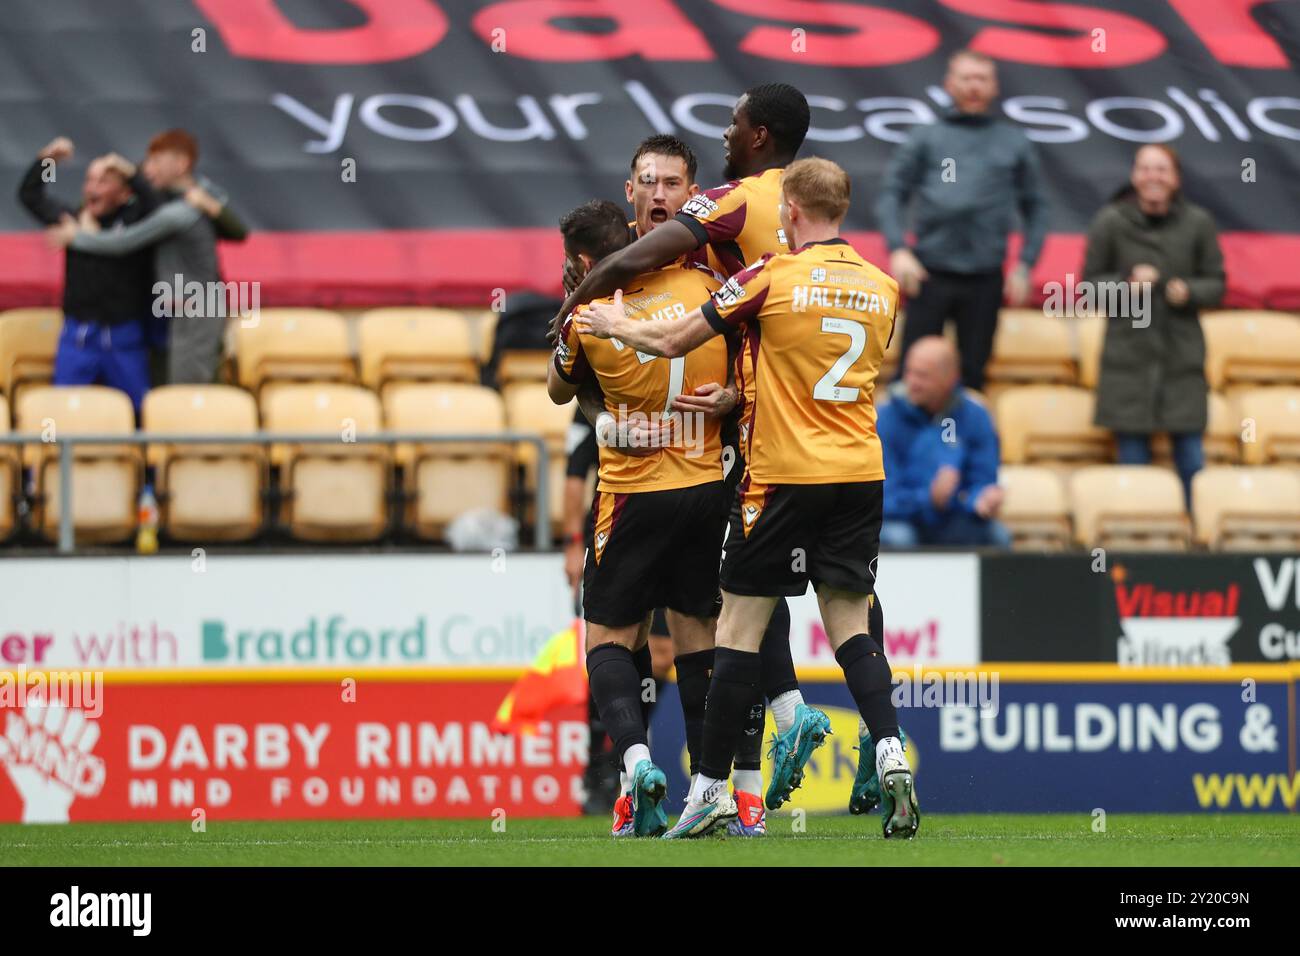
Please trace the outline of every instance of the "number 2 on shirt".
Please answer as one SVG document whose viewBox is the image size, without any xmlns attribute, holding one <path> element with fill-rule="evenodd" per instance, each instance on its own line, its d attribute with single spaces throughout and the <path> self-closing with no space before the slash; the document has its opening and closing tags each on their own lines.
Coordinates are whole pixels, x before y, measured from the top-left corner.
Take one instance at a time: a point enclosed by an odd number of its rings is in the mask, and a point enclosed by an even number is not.
<svg viewBox="0 0 1300 956">
<path fill-rule="evenodd" d="M 859 394 L 859 388 L 839 386 L 840 382 L 864 351 L 867 340 L 866 329 L 861 323 L 850 319 L 831 317 L 823 317 L 821 321 L 821 332 L 849 336 L 849 347 L 834 363 L 813 387 L 813 398 L 818 401 L 837 402 L 856 402 Z"/>
</svg>

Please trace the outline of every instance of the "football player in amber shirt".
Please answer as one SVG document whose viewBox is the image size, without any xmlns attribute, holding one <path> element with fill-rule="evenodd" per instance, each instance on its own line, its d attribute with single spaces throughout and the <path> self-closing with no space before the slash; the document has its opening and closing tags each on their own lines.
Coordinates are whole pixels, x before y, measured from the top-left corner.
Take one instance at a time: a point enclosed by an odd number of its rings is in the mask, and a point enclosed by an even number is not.
<svg viewBox="0 0 1300 956">
<path fill-rule="evenodd" d="M 869 635 L 869 615 L 875 576 L 884 479 L 873 401 L 875 379 L 894 324 L 898 298 L 897 283 L 860 257 L 838 234 L 849 205 L 850 183 L 843 169 L 825 159 L 806 159 L 788 166 L 782 178 L 781 220 L 793 252 L 765 258 L 734 277 L 704 306 L 673 324 L 627 321 L 618 294 L 613 303 L 597 303 L 574 318 L 580 332 L 613 338 L 646 353 L 672 356 L 688 352 L 743 321 L 747 324 L 747 347 L 754 348 L 756 397 L 751 430 L 752 455 L 732 512 L 721 577 L 724 600 L 705 721 L 701 768 L 682 818 L 670 834 L 691 835 L 735 809 L 726 787 L 746 707 L 760 678 L 759 645 L 777 596 L 802 594 L 811 580 L 817 594 L 823 624 L 875 747 L 885 835 L 914 836 L 919 822 L 912 775 L 900 742 L 897 715 L 890 696 L 892 675 L 882 647 Z"/>
<path fill-rule="evenodd" d="M 646 643 L 650 612 L 662 606 L 678 658 L 712 650 L 719 597 L 719 551 L 726 520 L 720 421 L 701 412 L 683 414 L 673 411 L 673 399 L 682 392 L 726 379 L 727 345 L 718 338 L 681 357 L 666 359 L 633 350 L 620 342 L 580 335 L 572 316 L 564 323 L 548 375 L 548 391 L 557 405 L 570 402 L 583 382 L 596 379 L 615 429 L 625 431 L 629 423 L 671 420 L 675 427 L 647 433 L 669 439 L 644 456 L 630 456 L 605 444 L 600 450 L 598 495 L 587 525 L 583 601 L 590 686 L 602 720 L 629 781 L 632 834 L 658 836 L 667 826 L 663 805 L 667 777 L 650 761 L 641 696 L 642 680 L 634 656 Z M 650 323 L 681 321 L 721 286 L 708 268 L 682 259 L 638 277 L 620 300 L 632 321 Z M 592 201 L 565 216 L 561 224 L 567 255 L 588 265 L 628 243 L 629 235 L 619 207 L 609 201 Z M 692 693 L 682 693 L 684 717 L 702 728 L 707 679 Z M 696 745 L 702 733 L 687 736 Z"/>
</svg>

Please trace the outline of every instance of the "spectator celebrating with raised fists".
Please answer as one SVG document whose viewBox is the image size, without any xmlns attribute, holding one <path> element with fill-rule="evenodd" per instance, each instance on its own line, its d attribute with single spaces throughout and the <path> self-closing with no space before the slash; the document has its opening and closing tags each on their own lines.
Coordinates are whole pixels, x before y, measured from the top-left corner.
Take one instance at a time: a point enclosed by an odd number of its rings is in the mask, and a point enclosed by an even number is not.
<svg viewBox="0 0 1300 956">
<path fill-rule="evenodd" d="M 1150 144 L 1138 149 L 1128 185 L 1097 215 L 1090 227 L 1084 269 L 1085 282 L 1128 282 L 1138 287 L 1127 301 L 1147 304 L 1145 314 L 1108 316 L 1097 391 L 1096 425 L 1115 431 L 1120 464 L 1148 464 L 1151 460 L 1151 436 L 1159 431 L 1170 434 L 1175 465 L 1190 503 L 1191 479 L 1203 465 L 1203 433 L 1207 424 L 1207 381 L 1205 375 L 1205 343 L 1198 310 L 1219 305 L 1225 290 L 1224 266 L 1214 220 L 1206 210 L 1185 200 L 1181 190 L 1181 166 L 1176 152 L 1166 145 Z"/>
</svg>

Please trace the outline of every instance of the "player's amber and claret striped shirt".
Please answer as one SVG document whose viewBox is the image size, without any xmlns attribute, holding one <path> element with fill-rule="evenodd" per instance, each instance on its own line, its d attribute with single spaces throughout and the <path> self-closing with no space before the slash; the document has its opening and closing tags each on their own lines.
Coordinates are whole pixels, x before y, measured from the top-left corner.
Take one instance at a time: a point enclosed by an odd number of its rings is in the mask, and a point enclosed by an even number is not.
<svg viewBox="0 0 1300 956">
<path fill-rule="evenodd" d="M 795 252 L 768 257 L 729 279 L 702 310 L 715 330 L 725 333 L 745 322 L 747 328 L 744 345 L 755 367 L 756 402 L 749 422 L 746 453 L 749 477 L 761 484 L 815 484 L 879 480 L 885 478 L 873 399 L 875 381 L 893 329 L 899 292 L 895 280 L 862 258 L 847 241 L 838 238 L 806 245 Z"/>
<path fill-rule="evenodd" d="M 672 359 L 640 353 L 616 340 L 578 333 L 571 314 L 561 326 L 554 356 L 557 371 L 565 381 L 576 385 L 593 373 L 604 393 L 605 408 L 623 422 L 634 413 L 646 416 L 646 422 L 661 420 L 676 396 L 708 383 L 726 383 L 727 344 L 716 337 L 684 356 Z M 688 414 L 681 424 L 681 439 L 650 455 L 638 458 L 602 446 L 599 457 L 598 490 L 618 493 L 667 490 L 694 486 L 723 479 L 719 420 Z M 667 266 L 641 275 L 623 291 L 624 312 L 630 319 L 678 321 L 700 306 L 721 286 L 712 270 L 680 259 Z M 612 298 L 595 300 L 608 303 Z"/>
<path fill-rule="evenodd" d="M 675 218 L 688 227 L 700 243 L 707 243 L 711 254 L 709 264 L 724 277 L 733 275 L 767 254 L 780 254 L 788 251 L 786 238 L 780 224 L 779 211 L 783 168 L 772 168 L 755 175 L 729 182 L 717 188 L 706 190 L 689 199 Z"/>
<path fill-rule="evenodd" d="M 688 200 L 676 218 L 688 227 L 700 242 L 707 243 L 708 265 L 725 277 L 739 273 L 749 264 L 757 264 L 764 255 L 780 255 L 789 251 L 779 214 L 783 168 L 774 168 L 700 193 Z M 752 356 L 742 349 L 735 358 L 735 380 L 740 400 L 738 419 L 740 454 L 746 455 L 755 397 Z"/>
</svg>

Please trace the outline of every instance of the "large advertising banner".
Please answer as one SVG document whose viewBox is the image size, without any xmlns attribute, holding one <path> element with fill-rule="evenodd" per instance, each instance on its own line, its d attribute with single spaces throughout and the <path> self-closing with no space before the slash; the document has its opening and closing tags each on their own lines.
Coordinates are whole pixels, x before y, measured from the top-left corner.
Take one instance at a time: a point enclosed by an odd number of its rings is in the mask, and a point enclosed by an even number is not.
<svg viewBox="0 0 1300 956">
<path fill-rule="evenodd" d="M 89 669 L 354 667 L 522 667 L 531 662 L 548 637 L 570 624 L 573 610 L 560 555 L 301 554 L 254 556 L 212 554 L 202 559 L 185 556 L 16 559 L 0 561 L 0 667 Z"/>
<path fill-rule="evenodd" d="M 980 558 L 972 554 L 885 554 L 878 563 L 877 589 L 884 613 L 884 648 L 890 661 L 898 665 L 965 665 L 979 662 L 979 598 Z M 836 667 L 834 653 L 821 622 L 816 595 L 810 588 L 803 596 L 790 599 L 792 655 L 797 666 Z"/>
<path fill-rule="evenodd" d="M 895 692 L 923 813 L 1078 813 L 1085 832 L 1095 812 L 1296 812 L 1300 791 L 1296 762 L 1295 685 L 1300 669 L 1274 665 L 1208 671 L 1128 671 L 1114 667 L 1009 667 L 998 670 L 895 671 Z M 816 812 L 846 812 L 857 765 L 858 713 L 843 681 L 803 681 L 804 698 L 830 715 L 833 733 L 815 754 L 788 808 Z M 684 739 L 676 696 L 670 690 L 656 712 L 652 748 L 670 778 L 670 796 L 679 804 L 688 786 Z M 873 816 L 863 828 L 878 833 L 879 819 Z M 769 817 L 769 827 L 791 825 L 779 817 Z"/>
<path fill-rule="evenodd" d="M 42 146 L 61 134 L 76 141 L 76 158 L 59 166 L 53 191 L 74 200 L 88 159 L 112 150 L 139 160 L 152 134 L 171 127 L 188 127 L 201 141 L 200 171 L 230 192 L 232 205 L 253 230 L 248 241 L 222 250 L 227 280 L 259 283 L 261 305 L 368 305 L 435 302 L 489 308 L 496 289 L 559 292 L 563 254 L 556 224 L 562 214 L 593 197 L 621 201 L 635 144 L 655 133 L 677 134 L 698 152 L 701 187 L 724 183 L 722 137 L 738 95 L 756 85 L 786 81 L 807 94 L 812 122 L 803 152 L 842 164 L 855 181 L 846 229 L 870 259 L 885 255 L 873 202 L 892 156 L 914 128 L 937 123 L 950 103 L 942 85 L 948 56 L 966 46 L 994 59 L 1001 93 L 993 114 L 1031 140 L 1041 166 L 1050 230 L 1033 286 L 1079 274 L 1088 222 L 1126 181 L 1138 146 L 1166 142 L 1180 152 L 1186 195 L 1213 214 L 1224 238 L 1229 302 L 1247 307 L 1300 308 L 1296 182 L 1300 181 L 1300 18 L 1293 3 L 1238 0 L 887 0 L 824 2 L 721 0 L 332 0 L 179 0 L 131 5 L 60 0 L 7 2 L 0 26 L 0 59 L 16 65 L 5 77 L 0 183 L 11 197 Z M 57 303 L 64 258 L 46 248 L 33 218 L 14 201 L 0 203 L 0 307 Z"/>
<path fill-rule="evenodd" d="M 414 673 L 360 671 L 331 678 L 249 673 L 238 679 L 114 679 L 67 694 L 19 692 L 10 674 L 0 673 L 0 820 L 29 822 L 260 819 L 482 817 L 488 827 L 493 815 L 560 816 L 577 814 L 590 739 L 582 705 L 556 711 L 530 735 L 494 734 L 490 721 L 512 682 L 461 671 Z M 1134 671 L 1109 665 L 897 670 L 895 696 L 925 812 L 1057 812 L 1081 814 L 1081 828 L 1098 812 L 1296 812 L 1298 800 L 1296 687 L 1300 671 L 1296 666 Z M 844 813 L 857 766 L 858 715 L 843 682 L 826 673 L 802 682 L 805 698 L 831 715 L 832 736 L 815 754 L 789 809 Z M 651 742 L 654 759 L 670 775 L 669 812 L 679 810 L 688 785 L 684 730 L 675 684 L 666 685 L 653 712 Z"/>
<path fill-rule="evenodd" d="M 212 554 L 201 560 L 185 556 L 0 559 L 0 668 L 122 670 L 206 668 L 265 669 L 328 667 L 522 667 L 532 662 L 547 639 L 572 621 L 573 609 L 560 555 L 290 554 L 256 556 Z M 885 646 L 892 660 L 905 664 L 969 664 L 979 661 L 979 559 L 973 555 L 888 555 L 880 563 L 880 592 L 886 608 Z M 834 666 L 834 657 L 821 625 L 814 594 L 791 600 L 793 655 L 798 666 Z"/>
<path fill-rule="evenodd" d="M 982 661 L 1106 661 L 1128 666 L 1219 666 L 1243 662 L 1300 662 L 1300 557 L 1284 554 L 1230 554 L 1157 555 L 1145 554 L 1051 555 L 989 555 L 981 563 Z"/>
<path fill-rule="evenodd" d="M 540 723 L 534 736 L 494 734 L 489 722 L 512 684 L 510 680 L 379 679 L 360 672 L 334 680 L 279 678 L 241 682 L 127 683 L 108 680 L 98 692 L 83 687 L 81 697 L 17 695 L 0 683 L 0 820 L 33 822 L 175 820 L 261 819 L 483 817 L 486 829 L 495 812 L 532 816 L 572 815 L 578 811 L 589 740 L 584 706 L 566 708 Z"/>
</svg>

